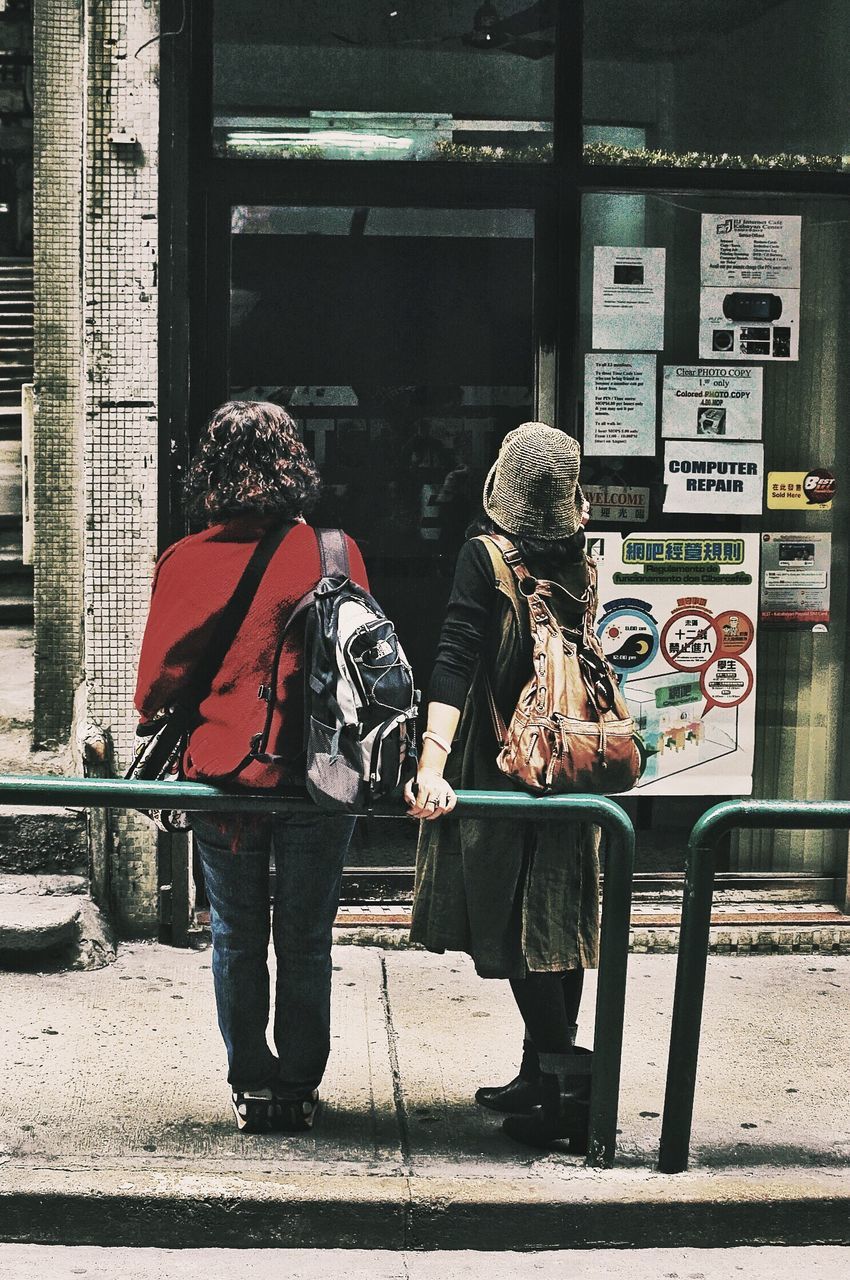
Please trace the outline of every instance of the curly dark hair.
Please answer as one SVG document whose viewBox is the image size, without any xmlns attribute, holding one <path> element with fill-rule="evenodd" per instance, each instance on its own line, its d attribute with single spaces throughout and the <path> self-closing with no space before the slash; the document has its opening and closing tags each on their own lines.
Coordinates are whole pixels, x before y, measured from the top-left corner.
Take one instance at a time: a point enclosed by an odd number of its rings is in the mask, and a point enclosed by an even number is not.
<svg viewBox="0 0 850 1280">
<path fill-rule="evenodd" d="M 318 502 L 321 486 L 319 474 L 299 435 L 296 423 L 282 406 L 262 401 L 230 401 L 219 407 L 210 418 L 186 479 L 184 493 L 186 511 L 192 518 L 209 523 L 249 514 L 295 518 L 309 511 Z"/>
<path fill-rule="evenodd" d="M 584 558 L 586 542 L 585 530 L 582 526 L 572 535 L 564 538 L 547 540 L 526 536 L 520 536 L 507 532 L 498 526 L 483 510 L 467 529 L 466 534 L 467 539 L 483 534 L 500 534 L 508 538 L 516 548 L 526 563 L 531 562 L 545 568 L 546 572 L 555 573 L 568 565 L 579 563 Z"/>
</svg>

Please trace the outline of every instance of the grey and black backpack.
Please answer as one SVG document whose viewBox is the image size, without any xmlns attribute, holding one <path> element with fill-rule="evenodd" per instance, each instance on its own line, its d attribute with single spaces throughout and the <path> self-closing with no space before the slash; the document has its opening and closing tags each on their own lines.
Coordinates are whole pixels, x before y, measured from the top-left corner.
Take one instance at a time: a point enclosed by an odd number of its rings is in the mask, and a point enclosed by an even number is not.
<svg viewBox="0 0 850 1280">
<path fill-rule="evenodd" d="M 298 618 L 306 615 L 304 643 L 306 784 L 309 794 L 321 809 L 355 812 L 394 792 L 416 769 L 416 722 L 419 698 L 411 668 L 391 622 L 371 595 L 351 580 L 346 540 L 341 530 L 315 529 L 321 558 L 322 576 L 316 587 L 301 600 L 289 618 L 280 640 L 277 663 L 285 635 Z M 266 758 L 270 714 L 263 734 L 257 735 L 252 746 L 255 757 Z M 276 688 L 276 669 L 267 687 Z"/>
</svg>

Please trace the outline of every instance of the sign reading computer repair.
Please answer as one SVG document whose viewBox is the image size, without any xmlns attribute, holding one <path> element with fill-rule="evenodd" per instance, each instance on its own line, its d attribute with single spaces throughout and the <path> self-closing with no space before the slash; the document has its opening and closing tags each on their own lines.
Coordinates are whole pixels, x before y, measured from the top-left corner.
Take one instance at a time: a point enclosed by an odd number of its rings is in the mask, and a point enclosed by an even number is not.
<svg viewBox="0 0 850 1280">
<path fill-rule="evenodd" d="M 593 540 L 593 552 L 598 565 L 600 610 L 596 629 L 605 652 L 616 672 L 648 753 L 647 766 L 633 793 L 643 795 L 738 795 L 751 794 L 755 731 L 756 630 L 758 611 L 759 534 L 661 534 L 603 535 Z"/>
<path fill-rule="evenodd" d="M 703 214 L 701 240 L 701 284 L 699 357 L 717 360 L 789 361 L 798 359 L 801 273 L 801 218 L 797 215 L 731 215 Z"/>
<path fill-rule="evenodd" d="M 665 448 L 665 512 L 728 514 L 761 514 L 764 471 L 763 445 L 757 443 L 739 444 L 702 441 L 667 441 Z"/>
</svg>

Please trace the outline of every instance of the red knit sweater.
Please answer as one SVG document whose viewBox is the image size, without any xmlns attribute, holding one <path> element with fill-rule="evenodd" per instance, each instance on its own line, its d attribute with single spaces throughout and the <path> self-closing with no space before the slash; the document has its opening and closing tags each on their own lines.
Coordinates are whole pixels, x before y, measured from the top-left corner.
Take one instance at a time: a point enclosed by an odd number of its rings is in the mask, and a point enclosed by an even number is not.
<svg viewBox="0 0 850 1280">
<path fill-rule="evenodd" d="M 140 656 L 135 705 L 143 721 L 167 707 L 187 680 L 269 521 L 252 516 L 237 518 L 190 536 L 169 547 L 159 559 L 154 573 L 151 603 Z M 311 527 L 298 523 L 285 537 L 269 565 L 250 608 L 200 710 L 200 722 L 192 734 L 183 765 L 189 779 L 224 779 L 248 753 L 251 737 L 263 728 L 267 704 L 258 697 L 259 686 L 269 680 L 281 624 L 298 600 L 316 584 L 321 572 L 317 541 Z M 281 657 L 269 752 L 296 762 L 301 749 L 303 733 L 303 627 L 295 626 L 285 645 Z M 294 768 L 253 762 L 238 775 L 239 786 L 270 789 L 286 781 L 301 781 Z M 352 581 L 368 589 L 366 570 L 357 545 L 347 537 Z"/>
</svg>

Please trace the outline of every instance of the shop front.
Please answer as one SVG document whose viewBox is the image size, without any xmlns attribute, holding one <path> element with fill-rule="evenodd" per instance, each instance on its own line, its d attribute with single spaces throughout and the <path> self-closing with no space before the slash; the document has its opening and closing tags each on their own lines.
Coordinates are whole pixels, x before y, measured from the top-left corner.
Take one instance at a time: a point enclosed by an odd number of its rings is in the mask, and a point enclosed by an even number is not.
<svg viewBox="0 0 850 1280">
<path fill-rule="evenodd" d="M 582 440 L 591 548 L 601 571 L 600 633 L 649 747 L 649 768 L 626 804 L 639 830 L 638 873 L 653 886 L 681 872 L 686 833 L 698 815 L 723 795 L 836 799 L 847 793 L 844 761 L 848 456 L 840 434 L 849 409 L 846 321 L 849 311 L 850 140 L 840 111 L 850 63 L 842 0 L 696 0 L 686 8 L 669 0 L 587 0 L 581 3 L 455 0 L 377 5 L 365 0 L 218 0 L 190 8 L 191 56 L 163 46 L 163 386 L 169 428 L 162 446 L 172 484 L 163 486 L 162 543 L 182 533 L 175 495 L 190 446 L 208 412 L 224 398 L 263 398 L 285 404 L 299 420 L 326 482 L 320 522 L 343 525 L 363 547 L 374 591 L 392 617 L 426 687 L 457 550 L 478 507 L 483 479 L 505 432 L 530 417 L 553 422 Z M 727 875 L 785 891 L 806 878 L 809 897 L 843 894 L 846 840 L 830 833 L 742 834 L 725 852 Z M 348 880 L 351 895 L 397 896 L 410 881 L 415 829 L 404 821 L 360 824 Z"/>
</svg>

